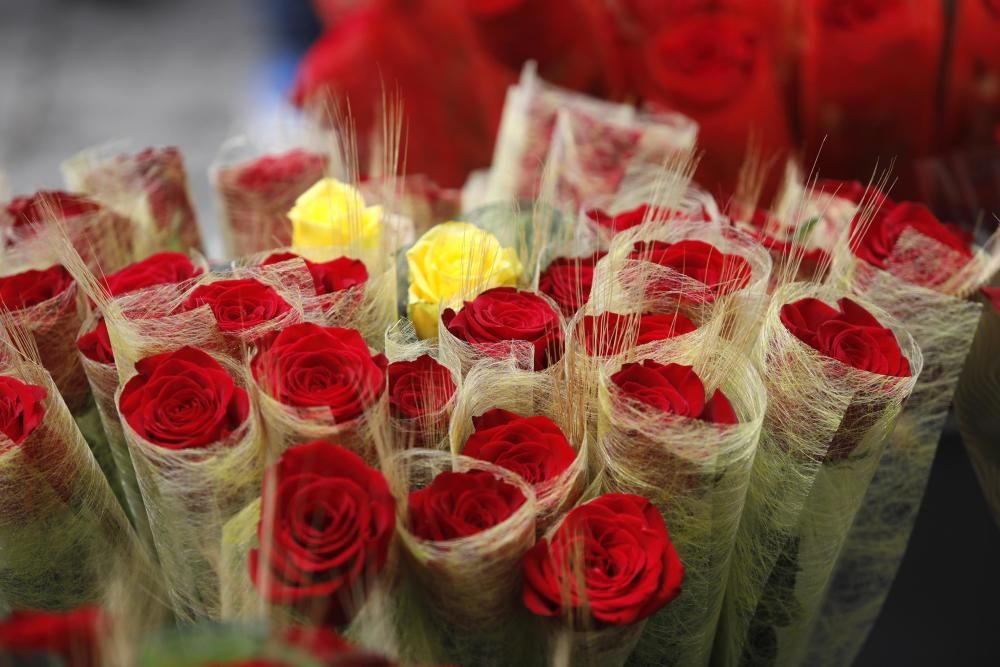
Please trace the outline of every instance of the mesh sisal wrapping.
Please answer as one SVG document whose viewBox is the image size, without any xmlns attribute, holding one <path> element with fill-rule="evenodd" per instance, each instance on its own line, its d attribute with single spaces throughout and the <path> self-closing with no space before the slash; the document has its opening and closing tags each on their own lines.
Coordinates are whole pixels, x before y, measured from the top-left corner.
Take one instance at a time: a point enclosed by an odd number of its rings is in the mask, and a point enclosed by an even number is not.
<svg viewBox="0 0 1000 667">
<path fill-rule="evenodd" d="M 400 615 L 401 623 L 423 625 L 436 641 L 414 636 L 414 628 L 402 627 L 400 633 L 411 637 L 408 641 L 427 642 L 442 647 L 445 655 L 436 657 L 436 661 L 451 660 L 460 664 L 509 665 L 516 656 L 533 644 L 519 628 L 522 557 L 535 541 L 537 508 L 532 488 L 515 474 L 489 463 L 445 452 L 415 449 L 397 453 L 386 463 L 386 472 L 399 503 L 397 538 L 402 548 L 402 569 L 406 585 L 412 586 L 412 591 L 401 599 L 412 606 Z M 444 541 L 427 541 L 410 533 L 406 509 L 408 493 L 427 486 L 439 472 L 459 471 L 482 470 L 518 488 L 525 497 L 525 503 L 504 521 L 475 535 Z"/>
<path fill-rule="evenodd" d="M 125 515 L 51 379 L 41 366 L 23 357 L 6 343 L 0 343 L 0 373 L 45 389 L 47 396 L 42 402 L 45 412 L 43 421 L 18 446 L 0 434 L 0 504 L 5 509 L 0 517 L 0 606 L 16 608 L 68 609 L 101 598 L 117 568 L 137 554 L 132 531 Z"/>
<path fill-rule="evenodd" d="M 899 238 L 888 261 L 889 271 L 880 270 L 845 253 L 834 258 L 833 277 L 891 314 L 905 326 L 920 347 L 926 364 L 893 432 L 843 548 L 810 643 L 809 660 L 818 665 L 849 663 L 857 654 L 879 614 L 904 553 L 923 496 L 938 443 L 957 384 L 981 314 L 981 306 L 949 294 L 961 294 L 978 285 L 981 278 L 979 267 L 989 260 L 980 255 L 960 270 L 943 272 L 941 266 L 953 263 L 946 250 L 910 229 Z M 920 278 L 922 282 L 937 284 L 938 291 L 906 282 L 905 278 Z"/>
<path fill-rule="evenodd" d="M 465 378 L 455 400 L 449 435 L 451 450 L 454 454 L 461 454 L 468 439 L 474 431 L 472 419 L 493 408 L 504 409 L 524 417 L 540 415 L 550 418 L 560 429 L 576 452 L 574 462 L 557 477 L 534 486 L 537 513 L 536 528 L 540 534 L 556 519 L 575 505 L 586 486 L 588 469 L 588 444 L 571 404 L 573 393 L 562 376 L 518 369 L 509 362 L 481 362 Z"/>
<path fill-rule="evenodd" d="M 664 363 L 692 364 L 704 383 L 708 397 L 718 388 L 729 398 L 740 421 L 735 425 L 722 425 L 691 418 L 667 417 L 622 396 L 619 389 L 609 378 L 619 367 L 611 362 L 599 367 L 599 403 L 598 450 L 603 469 L 602 485 L 605 492 L 631 493 L 648 497 L 661 513 L 686 570 L 682 595 L 651 619 L 635 656 L 638 664 L 707 665 L 724 592 L 737 530 L 760 432 L 766 401 L 763 383 L 745 352 L 726 343 L 706 328 L 683 336 L 644 346 L 643 356 Z"/>
<path fill-rule="evenodd" d="M 844 294 L 812 283 L 792 283 L 777 288 L 768 310 L 756 357 L 767 391 L 768 403 L 745 506 L 740 522 L 714 656 L 724 664 L 793 664 L 815 614 L 839 551 L 903 402 L 910 393 L 922 363 L 921 352 L 902 326 L 883 312 L 873 311 L 881 323 L 893 330 L 914 375 L 904 378 L 880 375 L 859 370 L 817 352 L 790 333 L 780 319 L 781 306 L 809 296 L 831 302 Z"/>
<path fill-rule="evenodd" d="M 968 356 L 955 396 L 955 408 L 963 441 L 977 475 L 980 485 L 996 521 L 1000 524 L 1000 310 L 987 303 Z"/>
</svg>

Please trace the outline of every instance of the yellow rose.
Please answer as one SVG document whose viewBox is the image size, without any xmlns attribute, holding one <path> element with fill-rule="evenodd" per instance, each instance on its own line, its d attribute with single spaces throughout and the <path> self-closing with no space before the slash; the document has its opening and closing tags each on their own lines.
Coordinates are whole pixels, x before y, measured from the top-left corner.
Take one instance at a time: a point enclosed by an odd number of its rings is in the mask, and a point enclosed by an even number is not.
<svg viewBox="0 0 1000 667">
<path fill-rule="evenodd" d="M 363 197 L 356 188 L 331 178 L 323 178 L 298 197 L 288 214 L 293 226 L 293 245 L 297 248 L 326 247 L 331 246 L 343 247 L 352 246 L 367 249 L 377 248 L 380 242 L 382 210 L 379 206 L 366 207 Z"/>
<path fill-rule="evenodd" d="M 523 270 L 514 250 L 502 247 L 500 242 L 491 234 L 467 222 L 446 222 L 433 227 L 421 237 L 407 253 L 409 277 L 408 313 L 420 338 L 430 338 L 437 335 L 439 308 L 442 303 L 447 306 L 464 297 L 470 297 L 489 288 L 500 286 L 514 286 Z"/>
</svg>

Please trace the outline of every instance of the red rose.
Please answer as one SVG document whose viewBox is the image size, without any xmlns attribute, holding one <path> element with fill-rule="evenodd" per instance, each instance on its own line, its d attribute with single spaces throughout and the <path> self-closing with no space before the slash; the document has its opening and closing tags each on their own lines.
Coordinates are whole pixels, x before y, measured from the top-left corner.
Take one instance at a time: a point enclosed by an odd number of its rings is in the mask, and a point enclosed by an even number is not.
<svg viewBox="0 0 1000 667">
<path fill-rule="evenodd" d="M 661 515 L 644 497 L 626 494 L 606 494 L 571 510 L 550 540 L 541 539 L 524 556 L 522 599 L 528 610 L 537 615 L 548 617 L 566 616 L 568 612 L 587 612 L 594 621 L 605 626 L 624 626 L 646 619 L 680 594 L 684 568 L 669 536 Z"/>
<path fill-rule="evenodd" d="M 400 96 L 410 129 L 406 165 L 409 173 L 426 174 L 445 187 L 460 187 L 470 170 L 488 165 L 507 87 L 515 76 L 491 60 L 478 42 L 473 25 L 459 3 L 416 3 L 400 0 L 381 0 L 359 4 L 341 16 L 311 47 L 298 66 L 292 98 L 300 106 L 332 99 L 348 100 L 359 139 L 382 136 L 380 112 L 385 98 L 385 84 L 391 85 Z M 362 140 L 358 146 L 360 164 L 368 164 L 376 148 Z"/>
<path fill-rule="evenodd" d="M 881 325 L 875 317 L 859 304 L 848 298 L 838 300 L 838 310 L 815 298 L 804 298 L 781 307 L 780 318 L 785 327 L 802 342 L 818 351 L 825 356 L 836 359 L 852 367 L 878 374 L 900 377 L 910 377 L 910 367 L 892 330 Z"/>
<path fill-rule="evenodd" d="M 462 451 L 463 455 L 489 462 L 514 472 L 531 485 L 538 485 L 556 478 L 572 465 L 576 457 L 576 453 L 561 430 L 550 418 L 543 416 L 524 417 L 502 409 L 494 408 L 473 419 L 474 431 L 467 440 Z"/>
<path fill-rule="evenodd" d="M 798 265 L 796 275 L 806 280 L 821 276 L 829 265 L 830 257 L 826 251 L 819 247 L 808 248 L 802 243 L 809 244 L 808 236 L 801 243 L 792 238 L 784 238 L 785 234 L 792 232 L 797 234 L 799 230 L 786 227 L 782 222 L 767 211 L 758 208 L 743 219 L 749 227 L 745 229 L 769 251 L 776 262 L 794 262 Z M 776 233 L 780 234 L 782 238 L 771 235 Z"/>
<path fill-rule="evenodd" d="M 77 341 L 78 348 L 85 357 L 95 362 L 102 364 L 115 364 L 113 350 L 111 344 L 106 322 L 102 317 L 98 322 L 94 330 L 81 336 Z"/>
<path fill-rule="evenodd" d="M 0 620 L 0 653 L 17 655 L 44 654 L 58 656 L 63 667 L 97 667 L 100 663 L 100 648 L 101 636 L 105 631 L 105 618 L 100 608 L 93 606 L 84 606 L 72 610 L 60 612 L 17 610 Z M 8 657 L 14 661 L 9 664 L 20 664 L 16 659 Z"/>
<path fill-rule="evenodd" d="M 840 177 L 868 177 L 876 166 L 895 156 L 905 166 L 931 150 L 935 127 L 937 89 L 945 19 L 939 0 L 810 0 L 801 4 L 803 47 L 799 65 L 801 114 L 807 155 L 819 155 L 819 172 Z M 910 110 L 901 116 L 899 109 Z"/>
<path fill-rule="evenodd" d="M 222 441 L 246 422 L 250 411 L 246 390 L 236 386 L 234 380 L 218 362 L 206 353 L 191 347 L 183 347 L 175 351 L 150 356 L 135 363 L 137 375 L 126 383 L 119 400 L 119 413 L 140 437 L 160 447 L 176 450 L 203 447 Z"/>
<path fill-rule="evenodd" d="M 20 445 L 43 420 L 45 412 L 43 402 L 48 394 L 43 387 L 24 383 L 13 377 L 0 375 L 0 432 L 15 445 Z M 5 447 L 0 447 L 1 452 Z"/>
<path fill-rule="evenodd" d="M 672 270 L 706 285 L 707 290 L 705 294 L 685 294 L 691 300 L 710 302 L 720 295 L 741 289 L 749 283 L 751 278 L 751 268 L 749 262 L 741 256 L 722 252 L 710 244 L 700 240 L 684 240 L 674 243 L 659 241 L 641 241 L 635 244 L 629 259 L 647 261 Z M 672 285 L 668 279 L 660 289 L 677 289 L 681 285 Z"/>
<path fill-rule="evenodd" d="M 54 298 L 61 294 L 73 284 L 72 276 L 62 265 L 56 265 L 44 270 L 30 270 L 7 276 L 0 276 L 0 305 L 11 312 L 30 308 Z"/>
<path fill-rule="evenodd" d="M 289 605 L 328 624 L 337 625 L 345 623 L 356 609 L 357 593 L 385 564 L 395 525 L 395 501 L 381 472 L 367 466 L 359 456 L 342 447 L 319 440 L 287 449 L 269 473 L 274 479 L 265 481 L 262 493 L 262 517 L 257 531 L 261 546 L 250 551 L 248 561 L 252 581 L 269 602 Z"/>
<path fill-rule="evenodd" d="M 221 331 L 225 333 L 237 333 L 270 322 L 290 311 L 291 307 L 272 287 L 252 278 L 241 279 L 221 280 L 197 286 L 181 306 L 181 310 L 191 310 L 206 304 L 210 307 Z"/>
<path fill-rule="evenodd" d="M 770 44 L 754 21 L 733 11 L 700 14 L 669 22 L 644 42 L 642 62 L 637 65 L 639 91 L 650 105 L 679 111 L 699 123 L 699 146 L 706 150 L 698 169 L 697 180 L 713 192 L 732 193 L 736 187 L 749 139 L 753 137 L 758 153 L 765 161 L 781 156 L 791 148 L 790 132 L 781 92 L 775 77 Z"/>
<path fill-rule="evenodd" d="M 297 407 L 328 407 L 335 422 L 346 422 L 357 418 L 380 397 L 385 389 L 385 369 L 387 362 L 383 355 L 372 356 L 360 333 L 355 330 L 336 327 L 323 327 L 310 323 L 300 323 L 285 328 L 253 359 L 251 367 L 254 377 L 269 395 L 285 405 Z"/>
<path fill-rule="evenodd" d="M 100 211 L 102 207 L 97 202 L 83 195 L 61 191 L 39 191 L 33 195 L 17 197 L 10 201 L 6 207 L 6 214 L 11 217 L 13 227 L 28 227 L 46 222 L 50 214 L 54 214 L 60 219 L 66 219 Z"/>
<path fill-rule="evenodd" d="M 188 256 L 177 252 L 159 252 L 102 278 L 101 282 L 111 296 L 118 296 L 163 284 L 177 284 L 200 275 L 203 271 L 194 265 Z"/>
<path fill-rule="evenodd" d="M 555 301 L 564 315 L 569 318 L 580 308 L 588 302 L 592 285 L 596 263 L 605 256 L 605 252 L 598 251 L 589 256 L 580 258 L 572 257 L 560 257 L 552 261 L 539 277 L 539 291 L 547 295 Z"/>
<path fill-rule="evenodd" d="M 928 208 L 920 204 L 908 202 L 895 204 L 885 204 L 879 209 L 860 235 L 852 241 L 852 249 L 858 257 L 879 268 L 885 269 L 899 238 L 907 229 L 911 229 L 957 252 L 964 258 L 971 258 L 972 254 L 967 241 L 955 230 L 938 220 Z M 856 227 L 861 224 L 861 217 L 856 217 L 852 226 Z"/>
<path fill-rule="evenodd" d="M 413 419 L 436 413 L 447 405 L 456 392 L 456 386 L 450 370 L 436 361 L 432 356 L 425 354 L 413 360 L 393 362 L 387 367 L 389 404 L 391 414 L 398 418 Z"/>
<path fill-rule="evenodd" d="M 648 220 L 656 220 L 664 222 L 675 220 L 688 221 L 710 221 L 709 214 L 704 207 L 693 213 L 673 209 L 654 207 L 644 203 L 635 208 L 616 214 L 609 213 L 602 209 L 596 208 L 589 209 L 586 213 L 587 218 L 614 235 L 622 231 L 636 227 Z"/>
<path fill-rule="evenodd" d="M 302 149 L 293 149 L 283 153 L 265 155 L 233 168 L 235 172 L 235 184 L 267 199 L 278 198 L 290 206 L 299 195 L 324 176 L 327 164 L 327 156 Z"/>
<path fill-rule="evenodd" d="M 534 349 L 534 370 L 543 370 L 562 358 L 563 336 L 558 315 L 546 301 L 535 294 L 510 287 L 498 287 L 483 292 L 472 301 L 464 303 L 463 309 L 457 312 L 450 308 L 444 310 L 441 316 L 442 322 L 451 334 L 462 341 L 494 354 L 499 344 L 521 341 L 531 343 Z"/>
<path fill-rule="evenodd" d="M 430 541 L 442 541 L 471 536 L 500 524 L 514 514 L 525 502 L 525 496 L 518 487 L 483 470 L 471 470 L 464 472 L 440 472 L 426 488 L 410 492 L 408 503 L 409 509 L 410 531 L 418 538 Z"/>
<path fill-rule="evenodd" d="M 652 360 L 644 360 L 636 363 L 626 363 L 610 378 L 621 393 L 622 398 L 647 405 L 665 414 L 699 419 L 718 424 L 737 424 L 738 419 L 728 399 L 721 389 L 717 389 L 710 399 L 706 400 L 704 385 L 692 367 L 673 363 L 661 364 Z"/>
<path fill-rule="evenodd" d="M 579 325 L 578 334 L 582 339 L 587 354 L 591 356 L 604 357 L 620 354 L 631 344 L 637 346 L 655 341 L 664 340 L 691 332 L 697 328 L 687 317 L 680 313 L 659 314 L 623 315 L 611 312 L 607 312 L 596 316 L 585 316 Z"/>
<path fill-rule="evenodd" d="M 325 262 L 314 262 L 289 252 L 273 253 L 262 262 L 262 266 L 271 265 L 298 258 L 304 261 L 312 277 L 317 295 L 329 294 L 365 284 L 368 279 L 368 273 L 365 265 L 362 261 L 345 257 L 341 257 Z"/>
</svg>

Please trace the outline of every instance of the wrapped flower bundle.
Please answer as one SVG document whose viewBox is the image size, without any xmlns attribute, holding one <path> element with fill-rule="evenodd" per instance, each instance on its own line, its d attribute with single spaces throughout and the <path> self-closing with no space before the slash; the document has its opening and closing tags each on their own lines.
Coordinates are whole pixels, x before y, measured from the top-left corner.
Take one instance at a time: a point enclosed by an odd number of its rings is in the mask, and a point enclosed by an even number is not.
<svg viewBox="0 0 1000 667">
<path fill-rule="evenodd" d="M 78 168 L 94 193 L 133 228 L 159 231 L 109 264 L 99 244 L 82 253 L 71 221 L 105 205 L 65 197 L 56 225 L 50 209 L 3 247 L 0 366 L 0 602 L 0 647 L 32 607 L 61 612 L 100 602 L 112 630 L 99 647 L 79 650 L 87 664 L 167 666 L 378 664 L 685 666 L 847 664 L 872 625 L 903 552 L 952 395 L 984 488 L 996 491 L 992 412 L 994 308 L 974 336 L 982 305 L 970 299 L 1000 266 L 997 240 L 980 248 L 918 203 L 892 200 L 875 185 L 802 180 L 790 167 L 782 194 L 771 203 L 753 177 L 724 208 L 694 181 L 694 122 L 567 94 L 526 74 L 511 92 L 489 184 L 502 198 L 415 233 L 395 170 L 402 144 L 387 119 L 384 154 L 359 182 L 349 136 L 336 136 L 339 154 L 320 145 L 215 170 L 236 255 L 217 265 L 166 247 L 186 243 L 182 171 L 169 150 L 141 154 L 166 170 L 115 171 L 132 158 Z M 677 77 L 665 57 L 691 44 L 684 19 L 657 24 L 657 85 L 699 98 L 684 79 L 704 65 L 757 80 L 764 45 L 741 32 L 744 48 L 711 45 Z M 71 418 L 92 396 L 110 451 L 103 470 Z M 31 644 L 19 634 L 12 648 L 66 656 L 65 645 Z M 764 114 L 763 79 L 748 83 L 752 114 Z M 97 176 L 111 173 L 128 197 L 116 198 Z"/>
<path fill-rule="evenodd" d="M 132 220 L 135 225 L 135 256 L 141 258 L 160 250 L 188 251 L 200 249 L 201 243 L 197 221 L 188 191 L 187 176 L 179 149 L 175 147 L 147 148 L 135 153 L 121 152 L 119 146 L 110 145 L 86 150 L 66 161 L 63 166 L 65 180 L 71 189 L 89 194 Z"/>
</svg>

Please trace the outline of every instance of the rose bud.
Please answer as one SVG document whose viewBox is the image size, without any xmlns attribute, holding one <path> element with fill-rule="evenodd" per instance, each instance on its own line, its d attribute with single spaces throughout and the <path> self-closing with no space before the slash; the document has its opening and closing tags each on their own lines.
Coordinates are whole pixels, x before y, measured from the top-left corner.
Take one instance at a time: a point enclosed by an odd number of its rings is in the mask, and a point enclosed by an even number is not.
<svg viewBox="0 0 1000 667">
<path fill-rule="evenodd" d="M 286 214 L 293 206 L 296 199 L 323 176 L 327 167 L 327 157 L 301 149 L 294 149 L 283 153 L 267 155 L 233 166 L 224 167 L 218 171 L 214 180 L 223 204 L 223 214 L 229 231 L 232 254 L 239 256 L 251 254 L 273 247 L 290 245 L 293 228 Z"/>
<path fill-rule="evenodd" d="M 393 422 L 393 432 L 404 439 L 404 446 L 434 446 L 447 435 L 451 404 L 457 388 L 450 370 L 425 353 L 413 360 L 392 362 L 387 367 L 389 411 Z"/>
<path fill-rule="evenodd" d="M 440 472 L 427 487 L 410 492 L 408 501 L 410 525 L 410 532 L 419 539 L 431 541 L 447 541 L 471 536 L 498 525 L 513 515 L 525 503 L 525 496 L 518 487 L 484 470 L 471 470 L 464 472 Z"/>
<path fill-rule="evenodd" d="M 624 364 L 619 371 L 611 375 L 611 380 L 619 389 L 621 398 L 646 405 L 666 415 L 692 418 L 720 424 L 737 424 L 738 419 L 728 399 L 721 389 L 717 389 L 710 398 L 706 399 L 704 386 L 693 367 L 674 363 L 664 364 L 651 360 L 644 360 L 640 362 Z"/>
<path fill-rule="evenodd" d="M 315 621 L 328 625 L 343 625 L 356 611 L 360 593 L 385 564 L 395 525 L 395 501 L 381 472 L 366 465 L 360 457 L 345 448 L 319 440 L 287 449 L 270 470 L 263 486 L 261 520 L 257 529 L 261 547 L 250 550 L 248 561 L 251 577 L 261 594 L 271 603 L 288 605 Z"/>
<path fill-rule="evenodd" d="M 586 315 L 578 324 L 577 335 L 582 341 L 587 354 L 594 357 L 606 357 L 621 354 L 625 351 L 651 342 L 665 340 L 694 331 L 696 327 L 687 317 L 680 313 L 656 314 L 620 314 L 612 312 L 606 312 L 596 316 Z"/>
<path fill-rule="evenodd" d="M 554 300 L 564 316 L 571 317 L 589 300 L 596 263 L 607 253 L 598 251 L 587 257 L 559 257 L 552 261 L 539 277 L 539 290 Z"/>
<path fill-rule="evenodd" d="M 270 254 L 260 265 L 265 266 L 276 264 L 294 259 L 302 259 L 310 273 L 318 296 L 330 294 L 366 284 L 369 276 L 367 269 L 362 261 L 345 257 L 340 257 L 324 262 L 314 262 L 289 252 Z"/>
<path fill-rule="evenodd" d="M 97 667 L 101 664 L 100 655 L 101 634 L 107 631 L 105 616 L 99 607 L 89 605 L 66 611 L 48 611 L 16 610 L 0 620 L 0 652 L 13 656 L 22 655 L 26 658 L 40 655 L 57 657 L 65 667 Z"/>
<path fill-rule="evenodd" d="M 78 413 L 87 403 L 88 393 L 87 382 L 74 343 L 82 323 L 77 304 L 77 290 L 73 279 L 63 266 L 56 265 L 44 270 L 29 270 L 17 274 L 0 277 L 0 307 L 12 315 L 15 323 L 31 333 L 40 356 L 41 363 L 51 375 L 71 412 Z"/>
<path fill-rule="evenodd" d="M 674 243 L 659 241 L 641 241 L 636 243 L 628 258 L 649 262 L 665 268 L 704 285 L 705 289 L 698 289 L 681 280 L 668 278 L 657 280 L 657 289 L 668 291 L 682 290 L 684 298 L 697 302 L 711 303 L 719 296 L 747 287 L 751 278 L 751 267 L 748 261 L 740 255 L 724 253 L 708 243 L 698 240 L 684 240 Z"/>
<path fill-rule="evenodd" d="M 441 322 L 453 337 L 490 356 L 504 358 L 517 348 L 517 342 L 529 343 L 533 351 L 533 362 L 531 367 L 535 370 L 544 370 L 561 359 L 563 351 L 563 335 L 559 316 L 549 303 L 535 294 L 510 287 L 498 287 L 483 292 L 472 301 L 466 301 L 463 308 L 457 312 L 449 307 L 441 313 Z"/>
<path fill-rule="evenodd" d="M 138 361 L 135 366 L 137 374 L 126 383 L 119 398 L 119 412 L 139 437 L 159 447 L 178 450 L 205 447 L 225 440 L 244 425 L 250 414 L 249 400 L 245 390 L 237 386 L 225 368 L 209 355 L 192 347 L 183 347 L 175 351 L 154 355 Z"/>
<path fill-rule="evenodd" d="M 880 324 L 878 320 L 861 305 L 846 297 L 838 301 L 839 310 L 816 298 L 806 298 L 781 306 L 780 318 L 785 327 L 802 342 L 824 355 L 838 360 L 854 368 L 878 374 L 899 377 L 909 377 L 911 373 L 909 364 L 892 330 Z"/>
<path fill-rule="evenodd" d="M 215 281 L 197 286 L 180 306 L 180 310 L 187 311 L 206 305 L 210 308 L 222 333 L 238 340 L 250 341 L 262 335 L 265 330 L 275 328 L 289 319 L 297 316 L 288 303 L 273 287 L 253 278 L 242 278 Z"/>
<path fill-rule="evenodd" d="M 539 616 L 572 618 L 584 627 L 595 624 L 599 627 L 625 626 L 641 622 L 659 610 L 680 594 L 685 570 L 672 543 L 661 515 L 646 498 L 628 494 L 606 494 L 571 510 L 550 538 L 541 540 L 524 556 L 522 600 L 528 610 Z"/>
</svg>

